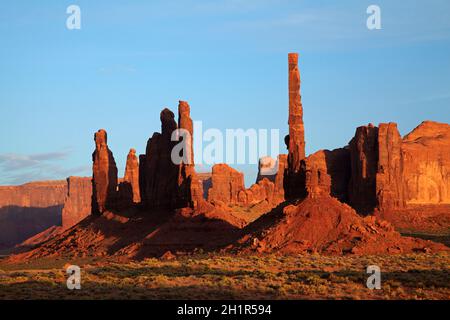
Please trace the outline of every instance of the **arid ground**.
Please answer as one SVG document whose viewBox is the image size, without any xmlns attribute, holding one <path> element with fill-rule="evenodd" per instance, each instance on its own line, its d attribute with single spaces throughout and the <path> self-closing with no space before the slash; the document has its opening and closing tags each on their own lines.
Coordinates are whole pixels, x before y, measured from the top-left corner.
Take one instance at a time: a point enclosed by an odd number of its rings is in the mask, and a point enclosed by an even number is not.
<svg viewBox="0 0 450 320">
<path fill-rule="evenodd" d="M 257 255 L 244 256 L 209 254 L 203 254 L 181 257 L 171 260 L 149 259 L 139 262 L 124 263 L 89 260 L 67 261 L 63 258 L 51 260 L 39 260 L 27 265 L 9 265 L 0 262 L 0 299 L 450 299 L 450 254 L 446 253 L 422 254 L 371 256 L 350 256 L 292 255 Z M 78 264 L 81 268 L 81 290 L 68 290 L 66 284 L 67 276 L 64 268 L 69 264 Z M 371 290 L 366 287 L 367 275 L 366 268 L 370 265 L 378 265 L 381 269 L 381 290 Z"/>
</svg>

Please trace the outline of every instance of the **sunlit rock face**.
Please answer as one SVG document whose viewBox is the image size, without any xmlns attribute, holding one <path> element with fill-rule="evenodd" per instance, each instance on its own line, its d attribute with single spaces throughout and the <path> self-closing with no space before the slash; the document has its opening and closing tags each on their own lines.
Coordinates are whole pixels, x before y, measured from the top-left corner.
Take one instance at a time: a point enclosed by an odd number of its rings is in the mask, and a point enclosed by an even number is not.
<svg viewBox="0 0 450 320">
<path fill-rule="evenodd" d="M 304 188 L 303 188 L 305 180 L 304 173 L 301 169 L 301 162 L 305 157 L 305 132 L 303 118 L 303 108 L 301 100 L 300 87 L 301 83 L 298 65 L 298 53 L 290 53 L 288 56 L 288 74 L 289 96 L 289 116 L 288 120 L 289 128 L 289 134 L 286 138 L 286 143 L 288 147 L 288 165 L 286 179 L 286 188 L 285 190 L 287 198 L 296 198 L 304 196 Z"/>
<path fill-rule="evenodd" d="M 439 204 L 450 203 L 450 125 L 448 124 L 429 121 L 425 121 L 416 128 L 410 133 L 404 137 L 402 146 L 404 162 L 404 169 L 405 193 L 407 204 Z"/>
<path fill-rule="evenodd" d="M 208 201 L 215 203 L 226 204 L 224 205 L 232 204 L 230 205 L 237 204 L 239 201 L 238 195 L 240 191 L 245 190 L 244 181 L 244 174 L 236 170 L 225 164 L 218 164 L 213 166 L 211 179 L 212 181 L 212 186 L 209 190 L 208 197 Z"/>
<path fill-rule="evenodd" d="M 92 195 L 92 178 L 88 177 L 69 177 L 67 180 L 67 194 L 65 198 L 64 205 L 62 212 L 62 226 L 64 229 L 68 229 L 82 220 L 91 214 L 91 210 L 92 204 L 91 205 Z"/>
<path fill-rule="evenodd" d="M 108 147 L 107 140 L 107 132 L 101 128 L 99 131 L 95 133 L 94 139 L 96 148 L 92 156 L 93 162 L 93 183 L 92 206 L 92 213 L 98 215 L 110 208 L 114 206 L 117 194 L 118 178 L 118 173 L 116 163 L 113 154 Z"/>
</svg>

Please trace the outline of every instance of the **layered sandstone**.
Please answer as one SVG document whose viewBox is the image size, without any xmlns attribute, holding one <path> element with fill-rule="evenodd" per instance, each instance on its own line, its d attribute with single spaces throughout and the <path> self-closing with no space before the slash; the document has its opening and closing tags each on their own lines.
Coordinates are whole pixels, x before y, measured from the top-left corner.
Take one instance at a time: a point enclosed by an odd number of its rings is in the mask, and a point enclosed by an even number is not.
<svg viewBox="0 0 450 320">
<path fill-rule="evenodd" d="M 65 198 L 64 205 L 62 212 L 62 225 L 63 229 L 67 229 L 78 223 L 85 218 L 91 214 L 92 204 L 92 178 L 78 177 L 69 177 L 67 180 L 67 194 Z"/>
<path fill-rule="evenodd" d="M 425 121 L 416 128 L 410 133 L 403 138 L 403 148 L 404 167 L 405 197 L 408 204 L 422 205 L 439 204 L 450 204 L 450 125 L 431 121 Z"/>
<path fill-rule="evenodd" d="M 303 194 L 298 189 L 304 182 L 304 177 L 301 171 L 301 162 L 305 157 L 305 144 L 303 116 L 303 109 L 301 101 L 300 88 L 300 75 L 298 67 L 298 53 L 290 53 L 288 56 L 288 72 L 289 94 L 289 118 L 288 122 L 289 126 L 289 134 L 286 140 L 289 152 L 288 155 L 288 164 L 287 187 L 286 193 L 289 198 L 302 196 Z"/>
<path fill-rule="evenodd" d="M 113 207 L 117 197 L 118 173 L 116 164 L 112 153 L 109 149 L 107 143 L 107 132 L 103 129 L 101 129 L 95 134 L 94 139 L 96 148 L 92 156 L 93 162 L 93 176 L 92 213 L 97 215 Z"/>
<path fill-rule="evenodd" d="M 46 181 L 32 182 L 17 186 L 0 186 L 0 208 L 11 206 L 26 207 L 31 207 L 42 208 L 60 205 L 63 203 L 67 190 L 66 182 L 63 180 L 57 180 L 55 181 Z"/>
<path fill-rule="evenodd" d="M 351 163 L 351 178 L 349 192 L 349 200 L 351 205 L 360 212 L 365 213 L 370 213 L 376 208 L 380 210 L 398 209 L 405 207 L 405 201 L 403 185 L 403 171 L 404 161 L 402 151 L 402 140 L 395 123 L 381 124 L 377 128 L 370 124 L 367 126 L 359 127 L 356 131 L 355 137 L 350 141 Z"/>
<path fill-rule="evenodd" d="M 368 213 L 372 211 L 376 206 L 376 176 L 378 160 L 378 128 L 370 124 L 367 126 L 362 126 L 357 128 L 354 138 L 349 142 L 351 158 L 351 174 L 349 190 L 349 204 L 359 212 Z"/>
<path fill-rule="evenodd" d="M 402 139 L 395 123 L 389 123 L 387 124 L 380 124 L 378 132 L 378 164 L 376 178 L 376 189 L 377 207 L 383 210 L 396 209 L 405 207 L 403 173 Z"/>
<path fill-rule="evenodd" d="M 232 205 L 238 204 L 239 200 L 238 196 L 240 191 L 245 190 L 244 183 L 244 178 L 243 173 L 239 172 L 236 170 L 225 164 L 217 164 L 213 166 L 211 178 L 212 186 L 209 190 L 208 197 L 208 201 L 216 204 L 225 205 L 231 204 Z"/>
<path fill-rule="evenodd" d="M 67 185 L 65 181 L 45 181 L 29 183 L 18 186 L 4 186 L 0 187 L 0 248 L 5 248 L 13 246 L 45 230 L 51 226 L 61 226 L 61 211 L 67 191 Z"/>
</svg>

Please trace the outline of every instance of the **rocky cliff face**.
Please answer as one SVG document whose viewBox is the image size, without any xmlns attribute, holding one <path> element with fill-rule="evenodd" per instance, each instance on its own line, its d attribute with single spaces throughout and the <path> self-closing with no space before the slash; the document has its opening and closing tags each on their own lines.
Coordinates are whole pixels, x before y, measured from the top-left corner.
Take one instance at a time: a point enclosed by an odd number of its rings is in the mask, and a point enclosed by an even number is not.
<svg viewBox="0 0 450 320">
<path fill-rule="evenodd" d="M 249 189 L 239 191 L 238 196 L 238 203 L 243 206 L 248 206 L 260 203 L 264 201 L 270 204 L 273 202 L 274 188 L 274 183 L 265 178 L 252 185 Z"/>
<path fill-rule="evenodd" d="M 63 203 L 67 190 L 66 182 L 63 180 L 59 181 L 49 181 L 33 182 L 18 186 L 0 186 L 0 207 L 16 206 L 21 207 L 29 207 L 42 208 L 60 205 Z"/>
<path fill-rule="evenodd" d="M 78 177 L 69 177 L 67 180 L 67 194 L 65 198 L 64 205 L 62 211 L 62 225 L 63 229 L 67 229 L 71 227 L 79 222 L 91 214 L 92 204 L 91 202 L 92 198 L 92 178 Z"/>
<path fill-rule="evenodd" d="M 319 197 L 325 195 L 330 195 L 331 191 L 331 178 L 328 172 L 326 159 L 324 151 L 319 151 L 308 157 L 302 162 L 303 168 L 306 174 L 305 190 L 308 197 L 314 198 Z"/>
<path fill-rule="evenodd" d="M 349 194 L 350 204 L 358 211 L 364 213 L 370 213 L 376 208 L 383 210 L 403 208 L 405 204 L 403 186 L 403 168 L 402 141 L 395 123 L 381 124 L 377 128 L 370 124 L 368 126 L 360 127 L 356 130 L 355 137 L 350 141 L 351 163 L 351 176 Z"/>
<path fill-rule="evenodd" d="M 314 198 L 323 195 L 330 195 L 345 203 L 348 199 L 348 190 L 350 178 L 350 152 L 348 148 L 342 148 L 330 151 L 328 150 L 321 150 L 309 156 L 304 160 L 302 162 L 302 168 L 305 172 L 305 189 L 307 195 Z"/>
<path fill-rule="evenodd" d="M 378 162 L 376 178 L 376 189 L 377 207 L 383 210 L 403 208 L 405 206 L 403 174 L 403 167 L 404 163 L 402 153 L 402 140 L 396 125 L 398 124 L 392 123 L 380 124 L 378 132 Z"/>
<path fill-rule="evenodd" d="M 425 121 L 416 128 L 410 133 L 404 137 L 402 146 L 404 163 L 404 168 L 405 196 L 407 204 L 417 204 L 421 205 L 450 203 L 450 125 L 431 121 Z"/>
<path fill-rule="evenodd" d="M 93 176 L 92 213 L 97 215 L 102 213 L 108 209 L 114 206 L 117 197 L 118 173 L 116 164 L 112 153 L 109 149 L 107 143 L 107 134 L 105 130 L 102 129 L 95 133 L 94 139 L 96 148 L 92 156 L 93 162 Z"/>
<path fill-rule="evenodd" d="M 354 137 L 349 143 L 351 158 L 351 174 L 349 190 L 349 204 L 359 212 L 368 213 L 372 211 L 376 206 L 376 176 L 378 160 L 378 128 L 370 124 L 367 126 L 358 127 Z"/>
<path fill-rule="evenodd" d="M 238 195 L 240 191 L 245 190 L 244 183 L 244 178 L 243 174 L 225 164 L 218 164 L 213 166 L 212 171 L 211 182 L 212 180 L 212 186 L 209 191 L 208 197 L 208 201 L 218 204 L 230 205 L 238 204 L 239 200 Z"/>
<path fill-rule="evenodd" d="M 433 122 L 424 122 L 402 139 L 395 123 L 380 124 L 378 128 L 371 125 L 358 128 L 354 137 L 350 143 L 351 161 L 351 178 L 349 192 L 349 203 L 360 212 L 369 213 L 375 208 L 380 210 L 403 209 L 407 204 L 422 205 L 450 203 L 450 151 L 450 125 Z"/>
<path fill-rule="evenodd" d="M 0 187 L 0 248 L 10 247 L 21 242 L 34 235 L 41 232 L 50 227 L 56 225 L 61 225 L 61 211 L 67 191 L 67 186 L 65 181 L 46 181 L 40 182 L 29 183 L 19 186 L 10 186 Z"/>
</svg>

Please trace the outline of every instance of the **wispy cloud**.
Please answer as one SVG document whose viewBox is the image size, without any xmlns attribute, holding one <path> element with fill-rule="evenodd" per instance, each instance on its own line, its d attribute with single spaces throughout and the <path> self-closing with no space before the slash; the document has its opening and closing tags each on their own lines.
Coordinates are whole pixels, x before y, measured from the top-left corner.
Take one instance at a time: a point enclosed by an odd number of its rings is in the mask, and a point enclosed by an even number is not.
<svg viewBox="0 0 450 320">
<path fill-rule="evenodd" d="M 85 175 L 90 173 L 91 167 L 87 165 L 68 168 L 57 162 L 59 162 L 67 159 L 70 154 L 70 150 L 62 150 L 64 151 L 30 154 L 22 154 L 10 153 L 0 154 L 0 184 L 9 184 L 14 185 L 39 180 L 62 179 L 71 175 Z"/>
<path fill-rule="evenodd" d="M 21 154 L 11 153 L 0 154 L 0 168 L 6 171 L 13 171 L 34 168 L 41 166 L 49 161 L 62 160 L 66 159 L 70 152 L 71 151 L 63 151 L 59 152 L 41 153 L 25 155 Z"/>
</svg>

